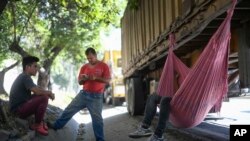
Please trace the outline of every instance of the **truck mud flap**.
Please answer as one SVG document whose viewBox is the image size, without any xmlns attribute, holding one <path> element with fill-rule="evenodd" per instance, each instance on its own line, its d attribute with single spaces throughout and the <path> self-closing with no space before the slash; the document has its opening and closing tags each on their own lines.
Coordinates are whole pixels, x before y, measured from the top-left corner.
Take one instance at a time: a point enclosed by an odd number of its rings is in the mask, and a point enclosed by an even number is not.
<svg viewBox="0 0 250 141">
<path fill-rule="evenodd" d="M 145 107 L 144 102 L 145 97 L 143 93 L 143 80 L 142 82 L 141 78 L 131 78 L 126 81 L 126 89 L 127 107 L 129 114 L 134 116 L 135 115 L 139 115 L 143 114 L 144 110 Z"/>
</svg>

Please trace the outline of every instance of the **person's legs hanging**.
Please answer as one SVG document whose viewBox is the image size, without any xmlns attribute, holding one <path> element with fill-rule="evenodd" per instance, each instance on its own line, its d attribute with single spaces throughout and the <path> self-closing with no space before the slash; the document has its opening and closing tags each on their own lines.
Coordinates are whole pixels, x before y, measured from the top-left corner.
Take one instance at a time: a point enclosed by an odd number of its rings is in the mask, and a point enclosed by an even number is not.
<svg viewBox="0 0 250 141">
<path fill-rule="evenodd" d="M 84 108 L 86 108 L 86 97 L 84 95 L 84 91 L 81 90 L 78 94 L 65 109 L 62 114 L 55 122 L 56 123 L 54 123 L 52 128 L 55 129 L 59 129 L 65 126 L 66 124 L 76 113 Z"/>
<path fill-rule="evenodd" d="M 166 127 L 166 122 L 168 121 L 170 113 L 171 107 L 170 108 L 170 103 L 172 98 L 170 97 L 162 97 L 162 99 L 160 103 L 160 112 L 159 119 L 155 132 L 153 133 L 159 137 L 162 137 L 162 133 L 163 134 Z"/>
<path fill-rule="evenodd" d="M 103 101 L 103 95 L 101 94 L 86 94 L 88 98 L 87 107 L 88 111 L 89 110 L 92 120 L 92 125 L 94 133 L 96 140 L 97 141 L 104 141 L 104 132 L 103 125 L 104 127 L 102 115 Z"/>
<path fill-rule="evenodd" d="M 156 94 L 153 94 L 148 97 L 145 109 L 144 118 L 142 122 L 139 126 L 136 131 L 129 134 L 129 137 L 134 138 L 144 137 L 149 136 L 153 134 L 153 131 L 149 128 L 153 119 L 155 115 L 157 110 L 157 106 L 160 102 L 161 98 L 162 97 Z"/>
<path fill-rule="evenodd" d="M 147 129 L 150 126 L 153 119 L 156 113 L 157 109 L 157 105 L 159 104 L 162 97 L 156 94 L 153 94 L 148 97 L 145 109 L 144 118 L 142 122 L 142 127 Z"/>
</svg>

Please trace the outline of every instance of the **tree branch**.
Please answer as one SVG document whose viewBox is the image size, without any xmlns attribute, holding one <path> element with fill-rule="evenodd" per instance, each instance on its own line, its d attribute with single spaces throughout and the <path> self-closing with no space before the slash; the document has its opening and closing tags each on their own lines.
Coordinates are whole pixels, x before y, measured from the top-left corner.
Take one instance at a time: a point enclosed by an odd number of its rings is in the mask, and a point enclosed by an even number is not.
<svg viewBox="0 0 250 141">
<path fill-rule="evenodd" d="M 34 6 L 30 13 L 26 22 L 24 25 L 23 29 L 22 30 L 19 37 L 18 36 L 18 41 L 17 41 L 19 44 L 22 34 L 24 33 L 24 29 L 26 29 L 30 20 L 30 18 L 31 18 L 33 13 L 34 13 L 36 6 L 37 8 L 38 2 L 37 0 L 34 0 L 35 5 Z"/>
<path fill-rule="evenodd" d="M 56 46 L 53 48 L 52 48 L 49 54 L 50 54 L 50 58 L 49 56 L 48 59 L 45 60 L 44 67 L 47 71 L 48 70 L 57 56 L 61 51 L 63 48 L 64 47 Z"/>
<path fill-rule="evenodd" d="M 18 41 L 13 41 L 11 45 L 9 47 L 10 50 L 14 52 L 15 52 L 23 57 L 28 56 L 30 55 L 25 51 L 24 52 L 23 48 L 21 48 L 17 42 Z"/>
<path fill-rule="evenodd" d="M 19 64 L 19 61 L 16 62 L 8 67 L 4 68 L 2 71 L 2 72 L 6 72 L 13 68 Z"/>
<path fill-rule="evenodd" d="M 14 28 L 14 38 L 13 39 L 15 43 L 16 39 L 16 23 L 15 10 L 15 5 L 12 0 L 10 0 L 11 10 L 13 18 L 13 22 L 12 20 Z"/>
</svg>

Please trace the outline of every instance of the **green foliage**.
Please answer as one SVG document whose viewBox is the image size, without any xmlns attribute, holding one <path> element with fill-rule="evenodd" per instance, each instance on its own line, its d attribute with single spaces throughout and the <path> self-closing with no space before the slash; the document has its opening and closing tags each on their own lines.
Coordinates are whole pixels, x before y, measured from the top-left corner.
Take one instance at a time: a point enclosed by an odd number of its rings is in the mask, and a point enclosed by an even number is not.
<svg viewBox="0 0 250 141">
<path fill-rule="evenodd" d="M 83 63 L 85 56 L 84 52 L 87 47 L 93 47 L 99 51 L 101 47 L 100 42 L 100 29 L 106 28 L 110 25 L 119 26 L 121 14 L 126 2 L 123 0 L 21 0 L 17 1 L 13 1 L 13 4 L 9 3 L 1 16 L 5 16 L 0 18 L 0 28 L 1 32 L 0 39 L 0 52 L 9 52 L 8 48 L 14 40 L 14 34 L 16 33 L 17 41 L 20 37 L 20 42 L 19 44 L 24 50 L 30 54 L 38 56 L 41 60 L 42 66 L 46 65 L 46 60 L 51 59 L 53 63 L 55 58 L 59 56 L 60 59 L 70 62 L 74 65 L 79 66 Z M 64 81 L 64 73 L 57 73 L 60 71 L 53 70 L 56 72 L 55 77 L 60 77 L 60 82 Z M 10 55 L 0 53 L 0 62 Z M 62 63 L 56 60 L 53 64 L 58 63 Z M 13 23 L 14 23 L 13 19 L 15 19 L 15 27 Z M 14 9 L 14 14 L 12 13 L 12 9 Z"/>
<path fill-rule="evenodd" d="M 139 6 L 139 1 L 137 0 L 128 0 L 128 6 L 130 9 L 137 10 Z"/>
<path fill-rule="evenodd" d="M 10 44 L 12 40 L 12 35 L 13 37 L 12 33 L 8 32 L 9 31 L 11 27 L 9 26 L 11 17 L 10 14 L 5 12 L 0 15 L 0 33 L 1 31 L 0 38 L 0 67 L 3 67 L 2 64 L 4 60 L 12 58 L 16 58 L 16 55 L 15 55 L 9 51 L 9 44 Z"/>
<path fill-rule="evenodd" d="M 70 86 L 72 90 L 77 90 L 78 86 L 77 79 L 78 74 L 78 70 L 80 67 L 81 66 L 76 66 L 73 62 L 67 61 L 68 62 L 63 61 L 62 56 L 58 56 L 56 59 L 52 68 L 52 72 L 51 75 L 53 79 L 53 85 L 55 84 L 60 86 L 60 89 L 64 89 L 65 90 L 69 89 Z"/>
<path fill-rule="evenodd" d="M 60 85 L 60 89 L 65 88 L 66 89 L 68 85 L 68 79 L 66 79 L 66 77 L 62 74 L 56 74 L 53 78 L 54 82 L 59 85 Z"/>
</svg>

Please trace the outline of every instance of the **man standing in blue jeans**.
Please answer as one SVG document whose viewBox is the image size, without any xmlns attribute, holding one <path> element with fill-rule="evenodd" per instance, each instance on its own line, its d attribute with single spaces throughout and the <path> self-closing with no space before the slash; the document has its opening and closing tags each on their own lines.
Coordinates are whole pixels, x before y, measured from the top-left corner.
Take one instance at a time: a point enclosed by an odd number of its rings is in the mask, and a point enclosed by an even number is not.
<svg viewBox="0 0 250 141">
<path fill-rule="evenodd" d="M 166 122 L 168 121 L 170 112 L 170 103 L 172 98 L 170 97 L 164 97 L 160 96 L 155 93 L 151 95 L 148 97 L 145 110 L 145 115 L 143 120 L 141 124 L 138 129 L 134 132 L 129 134 L 129 137 L 134 138 L 144 137 L 152 135 L 151 136 L 148 140 L 149 141 L 164 141 L 164 139 L 163 134 L 166 127 Z M 160 105 L 160 109 L 159 120 L 156 128 L 154 132 L 149 128 L 154 117 L 156 113 L 156 110 L 159 103 Z"/>
<path fill-rule="evenodd" d="M 78 94 L 66 108 L 63 112 L 62 114 L 55 122 L 52 126 L 52 128 L 56 130 L 59 129 L 63 128 L 68 121 L 78 112 L 83 109 L 86 108 L 88 109 L 92 119 L 92 126 L 93 128 L 96 141 L 104 141 L 103 120 L 102 116 L 103 98 L 103 94 L 105 86 L 105 84 L 108 84 L 110 80 L 110 74 L 109 67 L 104 63 L 98 60 L 97 61 L 97 56 L 96 51 L 92 48 L 88 48 L 85 52 L 86 57 L 89 62 L 81 67 L 80 72 L 78 77 L 78 81 L 80 85 L 83 85 L 83 88 Z"/>
</svg>

